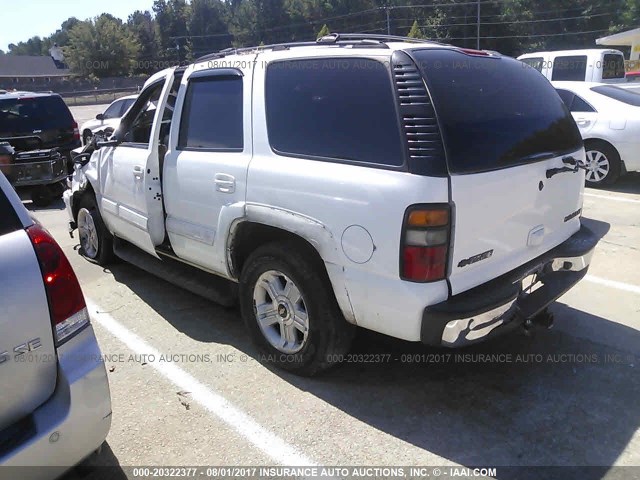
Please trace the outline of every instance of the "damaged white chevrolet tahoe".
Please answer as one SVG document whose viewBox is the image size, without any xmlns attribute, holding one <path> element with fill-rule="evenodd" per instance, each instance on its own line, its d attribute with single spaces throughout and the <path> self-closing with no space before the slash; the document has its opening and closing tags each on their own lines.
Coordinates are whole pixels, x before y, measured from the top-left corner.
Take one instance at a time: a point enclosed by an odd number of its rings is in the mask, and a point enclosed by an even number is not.
<svg viewBox="0 0 640 480">
<path fill-rule="evenodd" d="M 64 196 L 73 229 L 78 227 L 82 254 L 103 265 L 114 255 L 227 306 L 239 301 L 244 322 L 264 359 L 298 374 L 311 375 L 339 362 L 349 347 L 355 326 L 430 345 L 462 346 L 548 317 L 546 308 L 585 276 L 598 238 L 581 223 L 584 175 L 580 167 L 585 155 L 578 127 L 554 89 L 540 73 L 511 58 L 492 53 L 394 37 L 333 34 L 313 43 L 298 43 L 223 52 L 204 57 L 188 67 L 165 70 L 152 76 L 112 137 L 89 156 L 78 158 L 72 185 Z"/>
</svg>

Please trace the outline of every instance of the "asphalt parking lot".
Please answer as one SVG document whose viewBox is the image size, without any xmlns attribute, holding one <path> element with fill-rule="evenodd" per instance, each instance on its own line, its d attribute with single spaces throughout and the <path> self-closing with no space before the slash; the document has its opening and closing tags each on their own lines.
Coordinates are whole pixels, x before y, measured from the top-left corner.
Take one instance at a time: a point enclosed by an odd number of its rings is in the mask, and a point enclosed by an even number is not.
<svg viewBox="0 0 640 480">
<path fill-rule="evenodd" d="M 261 365 L 245 333 L 237 310 L 222 308 L 122 262 L 107 270 L 83 260 L 77 253 L 78 240 L 67 235 L 67 218 L 61 202 L 42 210 L 29 207 L 60 243 L 73 264 L 90 305 L 95 330 L 107 360 L 113 405 L 113 424 L 103 453 L 66 478 L 136 478 L 128 466 L 151 466 L 370 465 L 497 467 L 497 478 L 512 478 L 500 466 L 640 466 L 640 175 L 629 175 L 609 190 L 586 190 L 583 213 L 592 228 L 606 235 L 599 246 L 588 277 L 552 307 L 557 320 L 553 330 L 537 332 L 534 336 L 512 335 L 458 352 L 428 348 L 361 331 L 356 340 L 353 352 L 390 354 L 386 363 L 348 363 L 316 379 L 299 378 Z M 79 123 L 102 111 L 103 107 L 79 107 L 73 111 Z M 635 478 L 640 472 L 638 467 L 619 478 Z M 595 477 L 606 478 L 616 472 L 601 470 Z M 114 466 L 109 472 L 91 467 Z"/>
</svg>

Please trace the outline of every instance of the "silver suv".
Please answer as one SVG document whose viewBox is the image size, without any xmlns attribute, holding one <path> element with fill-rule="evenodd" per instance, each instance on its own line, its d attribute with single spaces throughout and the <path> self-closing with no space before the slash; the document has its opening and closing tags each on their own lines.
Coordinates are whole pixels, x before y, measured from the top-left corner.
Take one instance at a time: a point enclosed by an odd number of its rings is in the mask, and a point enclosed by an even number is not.
<svg viewBox="0 0 640 480">
<path fill-rule="evenodd" d="M 33 221 L 4 175 L 0 172 L 0 278 L 4 279 L 0 293 L 0 479 L 11 471 L 7 466 L 45 466 L 49 468 L 28 470 L 29 478 L 53 478 L 82 460 L 100 447 L 106 438 L 111 422 L 111 400 L 106 371 L 90 321 L 84 297 L 74 271 L 59 245 L 41 225 Z M 13 478 L 26 478 L 21 471 L 7 475 Z"/>
</svg>

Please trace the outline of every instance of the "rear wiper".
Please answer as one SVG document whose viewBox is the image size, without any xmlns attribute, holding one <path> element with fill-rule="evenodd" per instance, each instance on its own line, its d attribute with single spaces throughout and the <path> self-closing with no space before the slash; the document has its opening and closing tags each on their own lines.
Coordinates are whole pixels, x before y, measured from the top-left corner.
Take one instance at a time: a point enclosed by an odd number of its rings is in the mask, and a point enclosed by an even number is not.
<svg viewBox="0 0 640 480">
<path fill-rule="evenodd" d="M 581 169 L 587 169 L 583 164 L 572 156 L 567 156 L 562 159 L 563 163 L 570 166 L 565 167 L 548 169 L 546 172 L 546 178 L 549 179 L 558 174 L 566 172 L 576 173 Z"/>
</svg>

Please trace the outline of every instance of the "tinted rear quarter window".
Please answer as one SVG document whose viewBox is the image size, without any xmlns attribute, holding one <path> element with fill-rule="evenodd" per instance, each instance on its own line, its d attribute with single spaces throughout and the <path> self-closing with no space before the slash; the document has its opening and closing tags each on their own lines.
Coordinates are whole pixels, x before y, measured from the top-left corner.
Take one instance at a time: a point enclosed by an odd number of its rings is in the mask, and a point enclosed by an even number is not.
<svg viewBox="0 0 640 480">
<path fill-rule="evenodd" d="M 60 128 L 68 128 L 73 124 L 73 119 L 69 110 L 60 96 L 47 96 L 45 97 L 17 98 L 0 100 L 0 132 L 5 131 L 21 132 L 37 130 L 44 130 Z"/>
<path fill-rule="evenodd" d="M 570 109 L 573 112 L 597 112 L 589 103 L 587 103 L 584 99 L 578 95 L 575 95 L 573 102 Z"/>
<path fill-rule="evenodd" d="M 22 225 L 11 203 L 10 203 L 2 189 L 0 189 L 0 236 L 22 229 Z"/>
<path fill-rule="evenodd" d="M 570 91 L 562 89 L 556 89 L 559 95 L 567 107 L 572 112 L 595 112 L 595 109 L 582 98 L 574 93 Z"/>
<path fill-rule="evenodd" d="M 585 81 L 587 62 L 587 56 L 557 56 L 553 63 L 552 80 L 557 81 Z"/>
<path fill-rule="evenodd" d="M 567 90 L 561 89 L 557 89 L 557 92 L 562 100 L 566 106 L 570 109 L 575 96 L 575 94 L 574 93 Z"/>
<path fill-rule="evenodd" d="M 285 60 L 268 66 L 266 82 L 266 106 L 268 133 L 271 146 L 276 152 L 284 155 L 357 162 L 389 166 L 401 166 L 405 162 L 394 93 L 389 67 L 375 60 L 358 58 L 324 59 Z"/>
<path fill-rule="evenodd" d="M 189 84 L 183 109 L 178 146 L 182 149 L 199 149 L 229 151 L 243 151 L 243 82 L 242 77 L 214 77 L 202 77 L 191 80 Z"/>
<path fill-rule="evenodd" d="M 582 144 L 580 134 L 571 115 L 547 79 L 535 70 L 523 67 L 521 62 L 507 57 L 492 57 L 474 56 L 451 50 L 431 48 L 417 51 L 413 54 L 429 86 L 446 144 L 448 165 L 451 173 L 469 173 L 495 170 L 532 162 L 567 152 L 578 150 Z"/>
<path fill-rule="evenodd" d="M 623 56 L 616 54 L 605 54 L 603 60 L 603 65 L 602 79 L 620 79 L 625 78 L 625 67 L 624 60 Z"/>
<path fill-rule="evenodd" d="M 613 99 L 624 103 L 628 105 L 636 106 L 640 106 L 640 94 L 628 90 L 623 88 L 612 86 L 603 85 L 601 86 L 592 87 L 591 90 L 595 92 Z"/>
</svg>

